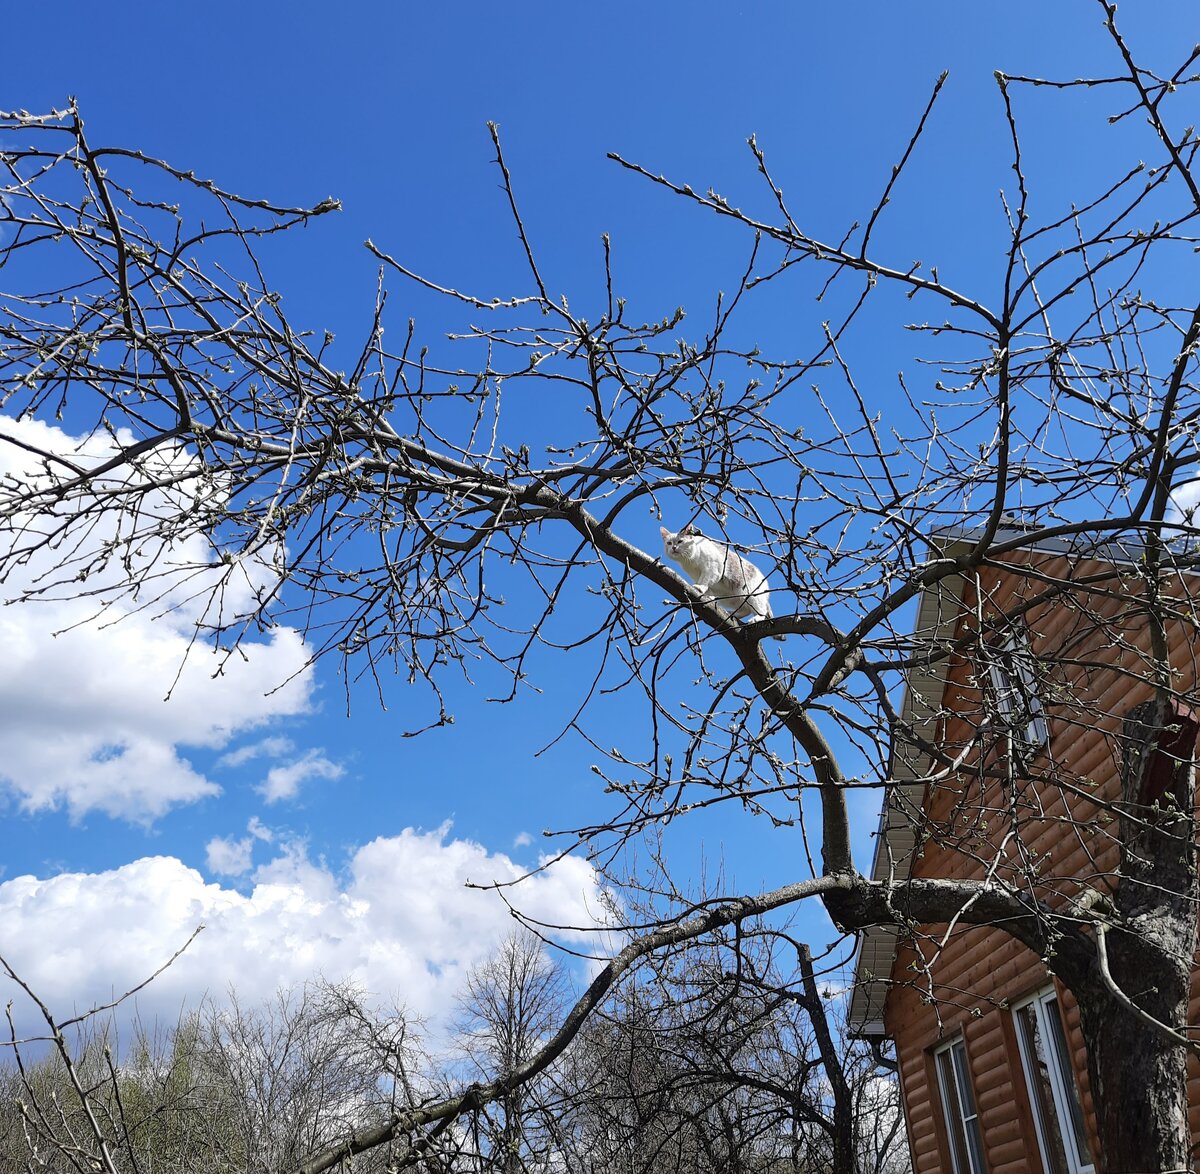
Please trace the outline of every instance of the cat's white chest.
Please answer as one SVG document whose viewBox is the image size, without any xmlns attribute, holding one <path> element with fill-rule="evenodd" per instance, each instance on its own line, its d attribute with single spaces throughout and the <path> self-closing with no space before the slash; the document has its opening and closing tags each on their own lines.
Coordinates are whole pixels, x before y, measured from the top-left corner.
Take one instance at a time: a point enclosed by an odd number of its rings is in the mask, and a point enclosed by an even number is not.
<svg viewBox="0 0 1200 1174">
<path fill-rule="evenodd" d="M 713 552 L 705 549 L 701 542 L 692 542 L 678 545 L 675 557 L 682 569 L 695 581 L 709 581 L 720 572 L 718 561 Z"/>
</svg>

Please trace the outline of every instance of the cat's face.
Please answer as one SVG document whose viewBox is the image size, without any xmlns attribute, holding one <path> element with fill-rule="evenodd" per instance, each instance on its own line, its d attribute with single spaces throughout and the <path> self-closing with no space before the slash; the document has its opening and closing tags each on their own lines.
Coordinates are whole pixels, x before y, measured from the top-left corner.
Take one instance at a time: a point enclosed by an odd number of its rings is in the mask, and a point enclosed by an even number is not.
<svg viewBox="0 0 1200 1174">
<path fill-rule="evenodd" d="M 660 527 L 666 553 L 670 557 L 678 561 L 680 552 L 687 549 L 699 535 L 689 524 L 678 532 L 672 533 L 664 527 Z"/>
</svg>

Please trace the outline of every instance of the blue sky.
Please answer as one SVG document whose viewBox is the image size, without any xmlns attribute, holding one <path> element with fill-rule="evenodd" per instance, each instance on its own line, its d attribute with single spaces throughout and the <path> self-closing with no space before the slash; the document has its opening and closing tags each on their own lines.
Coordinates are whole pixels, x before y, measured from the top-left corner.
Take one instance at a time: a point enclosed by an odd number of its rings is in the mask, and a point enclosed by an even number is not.
<svg viewBox="0 0 1200 1174">
<path fill-rule="evenodd" d="M 519 292 L 523 275 L 484 123 L 495 120 L 547 281 L 582 306 L 602 292 L 600 233 L 611 233 L 615 269 L 637 312 L 658 316 L 680 304 L 705 311 L 743 266 L 748 242 L 606 160 L 609 150 L 751 208 L 765 198 L 744 140 L 756 133 L 799 219 L 818 236 L 837 238 L 874 204 L 941 70 L 952 72 L 929 135 L 881 228 L 880 245 L 900 263 L 923 257 L 952 282 L 988 294 L 1003 233 L 997 189 L 1012 181 L 993 70 L 1067 77 L 1115 71 L 1092 0 L 870 3 L 831 5 L 674 3 L 594 7 L 566 4 L 61 5 L 50 18 L 29 5 L 7 14 L 0 108 L 44 111 L 77 95 L 92 142 L 137 147 L 245 194 L 310 205 L 332 193 L 344 210 L 269 245 L 266 261 L 294 321 L 358 340 L 373 301 L 376 264 L 361 246 L 366 237 L 424 276 L 491 297 Z M 573 707 L 572 671 L 548 666 L 544 693 L 511 707 L 485 706 L 471 690 L 453 697 L 456 725 L 413 740 L 396 734 L 417 719 L 402 683 L 389 685 L 385 713 L 368 690 L 346 694 L 330 664 L 266 700 L 264 684 L 298 665 L 296 649 L 275 649 L 217 694 L 201 684 L 164 717 L 158 673 L 171 653 L 170 631 L 146 626 L 76 646 L 51 636 L 60 617 L 8 615 L 45 690 L 9 670 L 9 735 L 28 785 L 0 785 L 5 834 L 0 859 L 0 938 L 63 1000 L 130 978 L 202 915 L 218 941 L 169 991 L 172 999 L 231 979 L 253 990 L 350 956 L 368 981 L 437 1010 L 453 977 L 505 927 L 493 904 L 461 892 L 461 880 L 506 876 L 537 861 L 543 828 L 565 828 L 603 811 L 588 747 L 571 738 L 535 759 Z M 1027 154 L 1047 210 L 1087 185 L 1102 163 L 1083 96 L 1027 120 Z M 681 875 L 721 856 L 747 888 L 794 878 L 798 835 L 712 817 L 673 848 Z M 143 737 L 145 780 L 125 795 L 44 783 L 60 768 L 47 745 L 85 731 L 101 738 L 106 721 Z M 1172 67 L 1200 32 L 1193 4 L 1162 2 L 1121 11 L 1127 37 L 1146 61 Z M 101 929 L 107 941 L 142 933 L 119 967 L 97 946 L 94 965 L 46 964 L 32 943 Z M 529 902 L 554 917 L 585 916 L 596 896 L 583 867 L 549 878 Z M 430 338 L 463 324 L 422 290 L 394 291 Z M 798 300 L 761 324 L 776 341 L 820 325 L 821 308 Z M 866 368 L 889 377 L 910 359 L 904 334 L 891 330 Z M 395 890 L 446 897 L 418 927 L 399 915 Z M 878 804 L 870 793 L 854 801 L 865 848 Z M 633 539 L 655 549 L 657 522 Z"/>
</svg>

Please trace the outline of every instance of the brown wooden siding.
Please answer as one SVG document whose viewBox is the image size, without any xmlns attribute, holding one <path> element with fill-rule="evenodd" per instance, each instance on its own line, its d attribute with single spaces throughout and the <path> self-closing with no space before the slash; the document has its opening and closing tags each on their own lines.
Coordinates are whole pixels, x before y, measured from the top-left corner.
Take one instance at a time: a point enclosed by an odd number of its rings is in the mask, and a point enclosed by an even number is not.
<svg viewBox="0 0 1200 1174">
<path fill-rule="evenodd" d="M 1089 888 L 1105 889 L 1120 855 L 1107 805 L 1120 791 L 1119 730 L 1129 709 L 1152 694 L 1140 678 L 1149 656 L 1150 630 L 1139 614 L 1140 583 L 1134 575 L 1115 579 L 1113 567 L 1042 556 L 1030 561 L 1030 571 L 991 572 L 968 586 L 957 636 L 965 645 L 948 669 L 940 734 L 943 747 L 963 755 L 961 768 L 926 789 L 927 832 L 912 875 L 977 879 L 990 870 L 1016 883 L 1030 885 L 1053 906 L 1074 898 Z M 896 1041 L 916 1174 L 950 1171 L 932 1049 L 961 1033 L 966 1041 L 989 1171 L 1000 1174 L 1040 1171 L 1041 1165 L 1009 1006 L 1050 984 L 1046 963 L 999 930 L 923 926 L 914 941 L 900 942 L 885 1010 L 885 1024 Z M 1037 756 L 1010 780 L 1003 777 L 1004 751 L 973 745 L 987 704 L 968 645 L 978 630 L 1023 607 L 1033 653 L 1047 666 L 1042 692 L 1050 720 L 1050 753 Z M 1058 991 L 1085 1114 L 1092 1122 L 1092 1106 L 1077 1007 L 1070 993 Z M 1197 679 L 1194 637 L 1181 623 L 1170 633 L 1175 688 L 1191 692 Z M 1192 1132 L 1200 1143 L 1200 1064 L 1192 1061 L 1190 1099 Z M 1192 994 L 1191 1020 L 1200 1020 L 1199 983 Z M 1081 587 L 1089 577 L 1105 577 L 1107 582 Z"/>
</svg>

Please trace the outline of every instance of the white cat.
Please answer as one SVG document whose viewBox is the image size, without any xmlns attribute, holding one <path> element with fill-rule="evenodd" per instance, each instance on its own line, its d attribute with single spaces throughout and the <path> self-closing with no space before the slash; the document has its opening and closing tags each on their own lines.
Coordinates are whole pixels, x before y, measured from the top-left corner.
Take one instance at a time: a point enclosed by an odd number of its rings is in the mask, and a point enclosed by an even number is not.
<svg viewBox="0 0 1200 1174">
<path fill-rule="evenodd" d="M 676 534 L 660 526 L 666 554 L 680 565 L 706 599 L 720 607 L 734 618 L 771 619 L 772 615 L 769 590 L 765 577 L 759 569 L 735 551 L 687 525 Z M 784 640 L 784 635 L 776 634 L 775 639 Z"/>
</svg>

